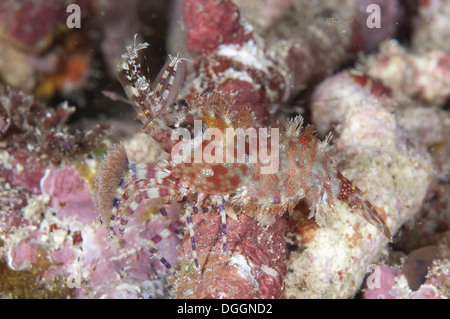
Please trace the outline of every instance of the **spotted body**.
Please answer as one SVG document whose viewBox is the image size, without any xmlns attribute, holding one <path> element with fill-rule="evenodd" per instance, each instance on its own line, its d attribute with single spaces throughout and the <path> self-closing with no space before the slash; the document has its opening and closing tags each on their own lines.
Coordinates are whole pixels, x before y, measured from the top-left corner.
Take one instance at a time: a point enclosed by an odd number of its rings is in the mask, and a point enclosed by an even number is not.
<svg viewBox="0 0 450 319">
<path fill-rule="evenodd" d="M 218 91 L 196 96 L 188 101 L 176 99 L 182 83 L 185 61 L 176 57 L 170 58 L 154 82 L 150 83 L 139 61 L 147 43 L 136 44 L 136 38 L 120 59 L 117 66 L 119 78 L 143 125 L 142 130 L 155 139 L 165 151 L 172 155 L 176 149 L 184 154 L 201 154 L 200 160 L 190 157 L 190 161 L 163 160 L 153 163 L 129 163 L 123 145 L 116 145 L 110 150 L 98 169 L 95 188 L 95 205 L 103 220 L 109 220 L 110 233 L 114 235 L 115 224 L 119 218 L 119 233 L 123 234 L 128 220 L 142 201 L 153 198 L 163 198 L 167 202 L 183 202 L 186 208 L 179 219 L 150 240 L 148 249 L 168 268 L 172 267 L 157 250 L 154 245 L 177 231 L 185 223 L 190 235 L 195 266 L 199 267 L 196 253 L 195 232 L 192 218 L 194 214 L 216 211 L 221 215 L 222 225 L 223 250 L 226 251 L 226 225 L 227 207 L 232 207 L 238 214 L 245 213 L 261 221 L 267 221 L 267 217 L 291 213 L 300 200 L 306 196 L 312 197 L 311 216 L 315 215 L 318 223 L 323 225 L 327 213 L 332 212 L 335 200 L 343 201 L 377 227 L 390 239 L 389 230 L 372 205 L 363 196 L 360 190 L 338 171 L 327 153 L 328 139 L 323 142 L 316 137 L 312 126 L 303 127 L 303 119 L 299 116 L 289 121 L 285 130 L 274 126 L 267 135 L 246 135 L 236 146 L 235 138 L 227 139 L 227 129 L 250 131 L 255 124 L 254 114 L 246 108 L 238 112 L 232 111 L 235 95 Z M 231 149 L 233 161 L 208 161 L 205 157 L 205 152 L 215 158 L 221 153 L 226 155 Z M 189 138 L 173 138 L 172 134 L 177 128 L 189 133 Z M 261 160 L 262 151 L 267 155 L 271 149 L 269 160 Z M 268 173 L 263 170 L 269 166 L 277 168 Z M 211 133 L 214 128 L 216 134 L 212 143 Z M 243 146 L 239 157 L 238 145 Z M 166 215 L 165 209 L 161 208 L 161 214 Z M 256 160 L 250 160 L 252 155 L 256 155 Z"/>
</svg>

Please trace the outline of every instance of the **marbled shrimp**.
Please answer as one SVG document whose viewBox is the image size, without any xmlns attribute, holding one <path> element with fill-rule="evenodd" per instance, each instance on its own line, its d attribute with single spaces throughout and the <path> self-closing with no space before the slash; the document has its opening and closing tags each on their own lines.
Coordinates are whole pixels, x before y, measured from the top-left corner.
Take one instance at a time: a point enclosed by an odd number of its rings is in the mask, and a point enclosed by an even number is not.
<svg viewBox="0 0 450 319">
<path fill-rule="evenodd" d="M 335 201 L 342 201 L 376 227 L 391 241 L 391 235 L 384 221 L 358 188 L 338 171 L 327 153 L 329 138 L 322 142 L 316 137 L 313 126 L 309 125 L 303 129 L 303 120 L 300 115 L 287 122 L 286 127 L 278 130 L 278 150 L 276 158 L 278 169 L 270 173 L 261 173 L 261 169 L 267 164 L 260 161 L 250 162 L 248 147 L 243 162 L 224 163 L 220 162 L 176 162 L 172 160 L 161 160 L 154 163 L 129 163 L 124 145 L 116 145 L 111 148 L 99 166 L 95 184 L 95 206 L 103 222 L 109 220 L 110 235 L 114 236 L 117 221 L 120 235 L 124 233 L 126 224 L 142 201 L 148 199 L 160 198 L 166 202 L 180 202 L 184 204 L 184 212 L 178 220 L 152 238 L 148 243 L 150 253 L 158 258 L 166 268 L 171 268 L 170 263 L 157 251 L 155 244 L 175 233 L 185 224 L 190 235 L 193 259 L 196 267 L 200 266 L 197 258 L 193 214 L 215 211 L 221 215 L 222 249 L 227 252 L 227 230 L 226 226 L 227 210 L 232 209 L 238 214 L 247 214 L 260 221 L 265 222 L 275 215 L 290 214 L 301 199 L 307 195 L 313 199 L 310 217 L 314 216 L 319 225 L 323 225 L 327 214 L 332 213 Z M 201 133 L 212 128 L 220 129 L 224 136 L 227 128 L 246 130 L 256 123 L 253 113 L 246 108 L 237 112 L 231 110 L 234 103 L 234 95 L 217 91 L 198 95 L 186 101 L 177 99 L 184 77 L 185 60 L 178 57 L 170 57 L 154 81 L 150 82 L 139 62 L 142 58 L 142 51 L 147 47 L 148 43 L 136 43 L 136 38 L 117 62 L 117 71 L 121 82 L 136 111 L 138 119 L 143 123 L 142 130 L 158 142 L 164 151 L 170 154 L 180 141 L 171 138 L 173 130 L 182 128 L 189 131 L 191 138 L 186 145 L 205 151 L 210 141 L 204 140 Z M 193 123 L 199 119 L 202 124 L 201 132 L 195 132 Z M 218 143 L 225 152 L 230 142 L 224 139 Z M 166 215 L 165 208 L 160 208 L 161 214 Z"/>
</svg>

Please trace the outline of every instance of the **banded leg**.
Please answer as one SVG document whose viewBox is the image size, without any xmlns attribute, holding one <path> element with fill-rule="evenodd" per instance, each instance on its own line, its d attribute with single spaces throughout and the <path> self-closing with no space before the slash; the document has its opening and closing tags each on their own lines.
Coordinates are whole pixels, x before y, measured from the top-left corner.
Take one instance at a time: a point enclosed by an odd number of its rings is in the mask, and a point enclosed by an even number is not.
<svg viewBox="0 0 450 319">
<path fill-rule="evenodd" d="M 192 207 L 187 207 L 186 210 L 184 218 L 185 218 L 189 232 L 191 243 L 192 253 L 194 258 L 194 262 L 197 269 L 199 266 L 196 249 L 195 236 L 194 226 L 193 222 L 192 217 L 193 214 L 202 213 L 206 213 L 214 209 L 215 205 L 209 205 L 211 206 L 204 207 L 200 207 L 196 206 Z"/>
<path fill-rule="evenodd" d="M 130 165 L 130 176 L 132 181 L 141 180 L 150 180 L 154 179 L 157 183 L 161 184 L 164 180 L 167 177 L 172 173 L 168 168 L 169 166 L 167 161 L 160 161 L 156 163 L 134 163 Z"/>
<path fill-rule="evenodd" d="M 172 268 L 171 267 L 170 263 L 162 256 L 155 246 L 157 244 L 162 240 L 169 237 L 170 235 L 179 233 L 179 229 L 186 221 L 188 226 L 190 234 L 191 242 L 191 246 L 193 251 L 194 261 L 197 268 L 199 267 L 197 258 L 193 227 L 192 214 L 205 213 L 209 212 L 213 210 L 215 206 L 211 205 L 206 207 L 199 207 L 195 206 L 186 208 L 186 213 L 182 216 L 176 221 L 171 224 L 156 235 L 150 239 L 149 246 L 150 244 L 150 253 L 161 261 L 162 264 L 168 269 Z M 162 215 L 167 215 L 166 211 L 162 209 L 160 211 Z"/>
<path fill-rule="evenodd" d="M 131 200 L 125 207 L 121 208 L 121 218 L 119 226 L 119 235 L 123 236 L 125 228 L 127 224 L 130 217 L 132 216 L 139 205 L 144 199 L 151 199 L 162 198 L 168 196 L 174 196 L 177 194 L 175 190 L 167 188 L 157 187 L 153 187 L 148 189 L 140 190 L 137 193 L 137 195 L 133 195 L 134 199 Z"/>
<path fill-rule="evenodd" d="M 149 247 L 149 251 L 152 257 L 156 257 L 167 269 L 171 269 L 172 267 L 170 263 L 165 259 L 157 249 L 155 245 L 159 243 L 159 242 L 173 234 L 178 234 L 179 232 L 179 228 L 183 225 L 184 221 L 184 220 L 180 219 L 175 222 L 171 224 L 166 228 L 156 235 L 150 239 L 149 243 L 150 249 Z"/>
<path fill-rule="evenodd" d="M 162 169 L 158 167 L 153 167 L 154 164 L 131 164 L 128 173 L 122 181 L 121 181 L 119 189 L 119 194 L 122 198 L 121 202 L 127 201 L 131 197 L 133 193 L 139 190 L 154 187 L 162 187 L 164 186 L 168 188 L 178 189 L 179 188 L 170 177 L 171 172 L 167 169 Z"/>
<path fill-rule="evenodd" d="M 130 165 L 130 171 L 129 169 L 130 175 L 132 180 L 149 179 L 154 178 L 156 173 L 155 163 L 134 163 Z"/>
<path fill-rule="evenodd" d="M 170 224 L 167 228 L 166 228 L 156 235 L 150 239 L 149 244 L 150 248 L 149 249 L 150 254 L 151 252 L 151 257 L 155 257 L 166 267 L 169 271 L 172 267 L 168 261 L 162 256 L 155 246 L 157 244 L 163 239 L 168 237 L 172 234 L 180 234 L 179 228 L 184 224 L 184 219 L 181 218 Z M 162 216 L 167 217 L 168 215 L 166 209 L 162 206 L 159 211 Z"/>
<path fill-rule="evenodd" d="M 116 220 L 117 217 L 121 215 L 121 213 L 120 204 L 125 202 L 129 197 L 128 193 L 130 192 L 134 192 L 135 190 L 134 183 L 130 186 L 125 182 L 125 178 L 126 177 L 122 178 L 116 191 L 116 197 L 113 198 L 113 207 L 111 213 L 110 221 L 109 226 L 109 235 L 112 239 L 115 235 L 114 228 Z"/>
<path fill-rule="evenodd" d="M 109 228 L 110 230 L 110 237 L 114 237 L 114 227 L 117 217 L 121 217 L 119 229 L 119 232 L 122 237 L 126 225 L 129 219 L 134 213 L 135 210 L 143 199 L 159 198 L 177 194 L 174 192 L 179 188 L 170 189 L 174 187 L 173 183 L 164 183 L 164 185 L 157 185 L 155 181 L 147 180 L 135 180 L 127 184 L 123 178 L 116 193 L 117 195 L 113 200 L 113 206 L 111 215 Z"/>
<path fill-rule="evenodd" d="M 193 223 L 191 210 L 193 214 L 193 210 L 191 206 L 186 208 L 185 216 L 190 237 L 191 242 L 192 254 L 193 255 L 196 268 L 199 268 L 199 265 L 197 255 L 195 240 L 194 224 Z"/>
<path fill-rule="evenodd" d="M 160 96 L 160 101 L 158 107 L 154 109 L 157 114 L 162 109 L 170 109 L 176 99 L 181 87 L 181 83 L 184 77 L 185 67 L 182 62 L 186 59 L 179 58 L 178 54 L 176 57 L 169 56 L 169 60 L 159 73 L 152 86 L 156 85 L 153 90 Z"/>
<path fill-rule="evenodd" d="M 220 197 L 219 196 L 217 200 L 219 212 L 221 217 L 221 225 L 222 235 L 223 247 L 222 247 L 224 252 L 226 252 L 227 248 L 226 244 L 227 242 L 226 229 L 226 212 L 224 206 L 223 199 Z"/>
</svg>

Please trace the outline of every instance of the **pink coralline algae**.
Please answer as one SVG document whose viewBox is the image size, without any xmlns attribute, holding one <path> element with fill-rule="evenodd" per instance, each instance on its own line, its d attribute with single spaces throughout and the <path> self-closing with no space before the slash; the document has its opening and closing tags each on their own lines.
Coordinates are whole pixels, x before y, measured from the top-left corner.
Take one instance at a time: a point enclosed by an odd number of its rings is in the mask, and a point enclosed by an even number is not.
<svg viewBox="0 0 450 319">
<path fill-rule="evenodd" d="M 377 266 L 375 272 L 370 275 L 367 280 L 364 289 L 364 298 L 369 299 L 447 299 L 449 295 L 450 271 L 448 259 L 436 259 L 426 267 L 424 273 L 423 280 L 418 287 L 411 287 L 407 276 L 405 272 L 405 267 L 400 269 L 383 265 Z"/>
<path fill-rule="evenodd" d="M 74 167 L 68 166 L 69 167 L 60 168 L 56 167 L 49 169 L 40 181 L 40 186 L 44 194 L 49 195 L 51 199 L 49 205 L 51 208 L 58 211 L 58 217 L 63 220 L 69 218 L 85 223 L 89 223 L 95 221 L 95 216 L 92 215 L 92 197 L 89 192 L 90 188 L 89 184 L 82 178 Z"/>
<path fill-rule="evenodd" d="M 0 251 L 2 255 L 0 289 L 1 297 L 28 298 L 63 298 L 68 297 L 81 298 L 120 297 L 125 298 L 160 297 L 169 296 L 167 281 L 157 279 L 157 273 L 164 279 L 165 274 L 160 265 L 150 261 L 143 239 L 151 235 L 151 228 L 165 227 L 169 221 L 162 218 L 153 218 L 149 224 L 153 226 L 147 229 L 147 222 L 153 211 L 151 203 L 138 212 L 135 231 L 125 237 L 126 243 L 107 240 L 107 233 L 94 212 L 91 190 L 92 169 L 95 173 L 96 160 L 91 151 L 98 146 L 108 127 L 100 125 L 92 130 L 79 132 L 66 125 L 66 119 L 74 110 L 65 104 L 53 111 L 24 93 L 2 89 L 0 99 L 3 114 L 2 148 L 1 152 L 2 164 L 0 177 L 3 186 L 0 195 L 2 205 L 0 216 Z M 176 256 L 178 252 L 171 253 L 171 247 L 175 247 L 178 239 L 174 238 L 164 244 L 168 255 Z M 175 213 L 172 209 L 168 209 L 170 217 Z M 84 152 L 92 155 L 83 157 Z"/>
<path fill-rule="evenodd" d="M 8 266 L 13 270 L 22 271 L 42 267 L 41 282 L 45 289 L 69 291 L 71 296 L 77 298 L 152 298 L 168 296 L 168 284 L 160 281 L 154 273 L 164 276 L 160 265 L 149 261 L 149 257 L 143 240 L 151 235 L 144 222 L 146 214 L 151 214 L 151 205 L 137 212 L 138 221 L 129 225 L 135 230 L 123 238 L 123 242 L 107 240 L 107 231 L 99 222 L 94 211 L 89 183 L 82 178 L 74 167 L 67 166 L 58 168 L 50 168 L 42 181 L 42 195 L 33 196 L 19 223 L 23 227 L 1 231 L 2 247 L 7 257 Z M 164 227 L 167 222 L 160 218 L 154 218 L 151 223 L 152 228 Z M 178 240 L 174 238 L 165 244 L 169 253 L 171 246 L 176 246 Z"/>
</svg>

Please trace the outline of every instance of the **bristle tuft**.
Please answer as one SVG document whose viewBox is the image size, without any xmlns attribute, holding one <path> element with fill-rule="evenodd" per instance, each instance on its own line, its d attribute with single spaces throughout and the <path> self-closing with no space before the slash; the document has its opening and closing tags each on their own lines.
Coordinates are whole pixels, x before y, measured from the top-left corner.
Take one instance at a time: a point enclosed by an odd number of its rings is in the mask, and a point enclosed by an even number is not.
<svg viewBox="0 0 450 319">
<path fill-rule="evenodd" d="M 128 171 L 128 159 L 123 144 L 115 144 L 107 153 L 105 157 L 98 167 L 94 187 L 94 208 L 100 215 L 101 221 L 109 221 L 111 217 L 117 190 L 121 182 L 127 173 Z"/>
</svg>

